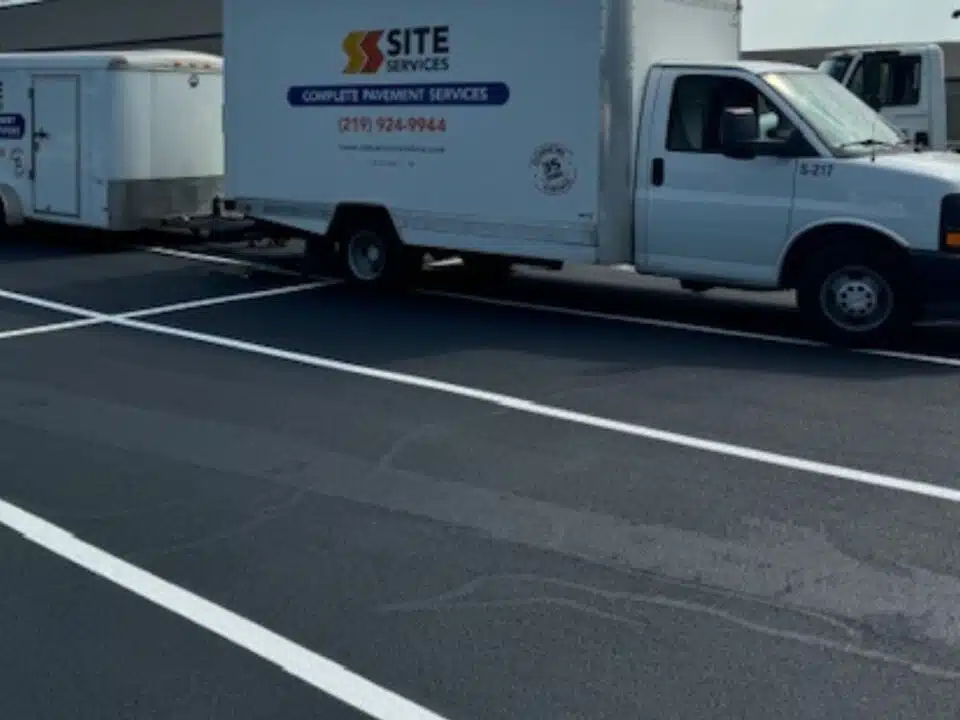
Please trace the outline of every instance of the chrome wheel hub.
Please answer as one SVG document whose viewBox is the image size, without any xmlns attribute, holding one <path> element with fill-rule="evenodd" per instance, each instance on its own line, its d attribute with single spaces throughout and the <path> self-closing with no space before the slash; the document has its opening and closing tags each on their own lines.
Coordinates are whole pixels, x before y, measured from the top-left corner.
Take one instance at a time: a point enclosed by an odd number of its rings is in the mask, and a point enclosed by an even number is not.
<svg viewBox="0 0 960 720">
<path fill-rule="evenodd" d="M 889 284 L 878 272 L 866 267 L 845 267 L 831 274 L 824 282 L 821 289 L 821 307 L 825 315 L 836 325 L 845 330 L 859 332 L 869 331 L 878 327 L 888 319 L 894 309 L 894 294 Z"/>
</svg>

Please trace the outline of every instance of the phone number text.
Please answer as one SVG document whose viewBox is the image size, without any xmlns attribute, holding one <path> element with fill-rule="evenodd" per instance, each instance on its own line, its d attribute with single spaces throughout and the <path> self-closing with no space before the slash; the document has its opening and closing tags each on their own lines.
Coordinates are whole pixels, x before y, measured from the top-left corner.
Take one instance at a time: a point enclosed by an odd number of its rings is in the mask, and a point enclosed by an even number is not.
<svg viewBox="0 0 960 720">
<path fill-rule="evenodd" d="M 366 116 L 352 116 L 350 117 L 341 117 L 339 121 L 339 132 L 344 133 L 366 133 L 379 132 L 383 133 L 400 132 L 446 132 L 446 119 L 442 117 L 419 117 L 385 116 L 374 117 Z"/>
</svg>

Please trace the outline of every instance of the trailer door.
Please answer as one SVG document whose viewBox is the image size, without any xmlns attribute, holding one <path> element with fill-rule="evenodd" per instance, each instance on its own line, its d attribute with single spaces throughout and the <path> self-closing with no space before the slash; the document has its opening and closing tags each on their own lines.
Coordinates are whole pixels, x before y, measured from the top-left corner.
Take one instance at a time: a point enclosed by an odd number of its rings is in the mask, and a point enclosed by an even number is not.
<svg viewBox="0 0 960 720">
<path fill-rule="evenodd" d="M 32 79 L 33 187 L 34 213 L 57 217 L 80 217 L 80 77 L 76 75 L 35 75 Z"/>
</svg>

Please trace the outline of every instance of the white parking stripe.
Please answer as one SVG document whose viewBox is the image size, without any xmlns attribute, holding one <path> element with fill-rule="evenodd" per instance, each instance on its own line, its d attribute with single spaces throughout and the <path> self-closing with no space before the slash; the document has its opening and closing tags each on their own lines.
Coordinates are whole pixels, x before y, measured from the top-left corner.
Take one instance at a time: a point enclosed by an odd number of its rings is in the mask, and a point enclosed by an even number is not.
<svg viewBox="0 0 960 720">
<path fill-rule="evenodd" d="M 625 435 L 801 472 L 952 502 L 960 503 L 960 489 L 937 485 L 868 471 L 675 432 L 644 425 L 626 422 L 539 403 L 531 400 L 421 376 L 375 368 L 325 357 L 306 354 L 216 335 L 204 333 L 118 316 L 108 316 L 83 308 L 7 291 L 0 291 L 0 297 L 15 300 L 88 318 L 98 318 L 109 324 L 206 344 L 327 370 L 443 393 L 543 417 Z"/>
<path fill-rule="evenodd" d="M 249 300 L 263 299 L 318 289 L 338 284 L 336 280 L 323 280 L 267 289 L 201 299 L 142 309 L 118 314 L 110 317 L 117 318 L 139 318 L 208 307 Z"/>
<path fill-rule="evenodd" d="M 233 294 L 146 308 L 113 315 L 90 311 L 85 311 L 84 319 L 52 323 L 0 332 L 0 340 L 72 330 L 107 323 L 110 319 L 127 318 L 140 318 L 255 299 L 261 299 L 296 293 L 335 285 L 338 281 L 326 280 L 255 291 Z M 77 314 L 78 309 L 73 307 L 8 291 L 0 291 L 0 296 L 19 302 L 66 314 Z"/>
<path fill-rule="evenodd" d="M 960 489 L 951 488 L 787 455 L 729 443 L 712 440 L 551 406 L 526 399 L 420 376 L 385 370 L 204 333 L 134 320 L 115 319 L 110 322 L 122 326 L 301 364 L 448 394 L 495 405 L 517 411 L 607 431 L 784 468 L 947 501 L 960 503 Z"/>
<path fill-rule="evenodd" d="M 817 341 L 793 337 L 736 330 L 682 322 L 606 313 L 559 306 L 532 303 L 441 291 L 420 290 L 418 294 L 515 309 L 520 309 L 653 327 L 780 344 L 800 347 L 831 348 L 825 344 Z M 858 349 L 849 351 L 860 355 L 960 368 L 960 358 L 873 349 Z"/>
<path fill-rule="evenodd" d="M 62 322 L 52 323 L 0 332 L 0 340 L 19 338 L 29 336 L 59 332 L 97 325 L 102 323 L 103 321 L 99 319 L 81 319 Z"/>
<path fill-rule="evenodd" d="M 145 246 L 137 249 L 150 253 L 183 259 L 244 268 L 287 277 L 303 277 L 303 273 L 282 268 L 275 265 L 237 258 L 182 250 L 160 246 Z"/>
<path fill-rule="evenodd" d="M 435 297 L 508 308 L 565 315 L 569 316 L 660 328 L 678 330 L 719 336 L 753 340 L 806 347 L 826 347 L 821 343 L 800 338 L 735 330 L 703 325 L 587 310 L 551 305 L 503 299 L 444 291 L 418 290 L 418 294 Z"/>
<path fill-rule="evenodd" d="M 27 540 L 201 627 L 262 658 L 313 687 L 378 720 L 445 720 L 441 716 L 354 673 L 345 667 L 221 606 L 207 600 L 79 539 L 65 530 L 8 502 L 0 500 L 0 524 L 18 533 Z"/>
</svg>

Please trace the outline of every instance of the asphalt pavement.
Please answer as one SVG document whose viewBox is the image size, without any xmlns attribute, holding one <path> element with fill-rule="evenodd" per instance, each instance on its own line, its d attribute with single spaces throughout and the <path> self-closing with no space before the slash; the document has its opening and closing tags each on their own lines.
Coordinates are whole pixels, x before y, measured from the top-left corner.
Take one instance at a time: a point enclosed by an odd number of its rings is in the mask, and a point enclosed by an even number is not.
<svg viewBox="0 0 960 720">
<path fill-rule="evenodd" d="M 787 296 L 713 292 L 700 296 L 618 271 L 520 272 L 505 282 L 481 285 L 453 266 L 427 271 L 418 290 L 387 297 L 368 296 L 337 283 L 295 277 L 296 259 L 282 252 L 221 247 L 135 248 L 60 242 L 16 242 L 0 252 L 0 718 L 398 718 L 487 719 L 544 718 L 960 718 L 960 447 L 956 409 L 960 377 L 960 332 L 942 328 L 921 330 L 906 347 L 885 353 L 844 352 L 810 343 Z"/>
</svg>

